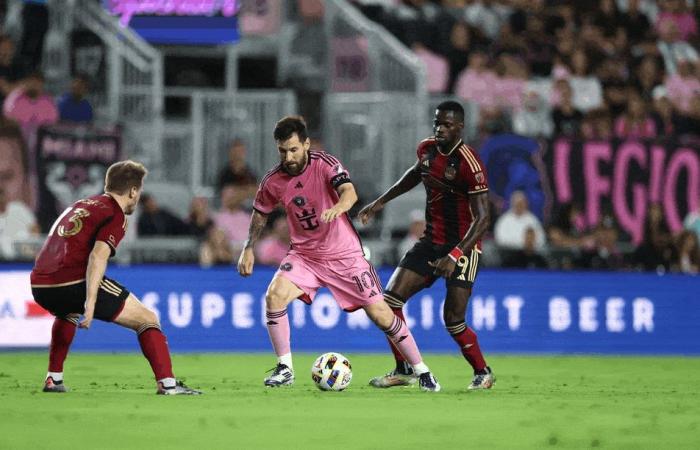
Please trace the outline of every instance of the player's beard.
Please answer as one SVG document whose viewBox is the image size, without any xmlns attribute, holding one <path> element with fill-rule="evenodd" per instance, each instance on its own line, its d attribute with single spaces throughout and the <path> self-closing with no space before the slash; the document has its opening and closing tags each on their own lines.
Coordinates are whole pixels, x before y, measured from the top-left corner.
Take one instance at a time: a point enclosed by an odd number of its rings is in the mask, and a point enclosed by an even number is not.
<svg viewBox="0 0 700 450">
<path fill-rule="evenodd" d="M 289 174 L 293 176 L 299 175 L 307 165 L 308 157 L 308 153 L 305 153 L 301 161 L 297 162 L 289 163 L 284 163 L 285 171 Z"/>
</svg>

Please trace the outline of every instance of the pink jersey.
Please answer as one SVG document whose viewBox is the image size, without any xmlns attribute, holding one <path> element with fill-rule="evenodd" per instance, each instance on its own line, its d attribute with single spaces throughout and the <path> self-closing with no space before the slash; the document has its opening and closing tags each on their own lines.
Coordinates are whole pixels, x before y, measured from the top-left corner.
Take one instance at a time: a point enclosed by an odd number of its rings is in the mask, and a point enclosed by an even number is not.
<svg viewBox="0 0 700 450">
<path fill-rule="evenodd" d="M 364 256 L 360 239 L 346 213 L 329 223 L 321 222 L 320 217 L 322 212 L 334 206 L 340 198 L 336 190 L 342 184 L 350 182 L 349 174 L 336 158 L 324 152 L 310 151 L 307 167 L 298 176 L 291 176 L 279 165 L 267 173 L 260 184 L 253 207 L 263 214 L 270 214 L 278 203 L 285 207 L 291 240 L 290 254 L 298 254 L 310 259 L 323 260 L 331 259 L 336 260 L 356 256 Z"/>
</svg>

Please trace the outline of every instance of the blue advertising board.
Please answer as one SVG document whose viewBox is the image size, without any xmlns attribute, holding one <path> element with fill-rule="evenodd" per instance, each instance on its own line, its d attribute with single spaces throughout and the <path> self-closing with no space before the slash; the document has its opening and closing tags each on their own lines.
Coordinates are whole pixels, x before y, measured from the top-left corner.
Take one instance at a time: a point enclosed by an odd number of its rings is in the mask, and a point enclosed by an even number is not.
<svg viewBox="0 0 700 450">
<path fill-rule="evenodd" d="M 468 310 L 468 324 L 477 331 L 483 349 L 487 352 L 640 354 L 700 354 L 700 277 L 630 273 L 601 273 L 483 270 L 479 275 Z M 182 266 L 143 266 L 128 268 L 110 268 L 107 274 L 122 283 L 158 314 L 173 351 L 270 351 L 264 316 L 264 292 L 275 270 L 258 267 L 250 278 L 239 277 L 233 268 L 204 269 Z M 289 308 L 293 351 L 387 351 L 385 339 L 361 311 L 349 314 L 340 310 L 328 292 L 322 289 L 311 307 L 295 300 Z M 455 344 L 444 329 L 441 317 L 444 283 L 438 282 L 410 299 L 405 314 L 418 343 L 424 351 L 453 352 Z M 110 324 L 98 322 L 87 332 L 79 332 L 74 345 L 77 350 L 104 351 L 138 349 L 133 333 Z M 384 283 L 391 274 L 390 268 L 378 271 Z"/>
</svg>

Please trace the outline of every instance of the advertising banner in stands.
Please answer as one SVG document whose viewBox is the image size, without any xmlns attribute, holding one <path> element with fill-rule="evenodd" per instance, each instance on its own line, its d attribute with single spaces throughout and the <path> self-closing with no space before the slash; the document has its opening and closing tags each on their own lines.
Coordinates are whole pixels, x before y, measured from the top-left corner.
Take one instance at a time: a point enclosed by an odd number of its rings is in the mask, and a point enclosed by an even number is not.
<svg viewBox="0 0 700 450">
<path fill-rule="evenodd" d="M 669 141 L 664 143 L 614 140 L 610 141 L 572 141 L 561 139 L 548 143 L 544 159 L 555 205 L 574 203 L 580 208 L 589 227 L 596 226 L 605 213 L 611 213 L 623 231 L 629 235 L 634 243 L 640 242 L 643 234 L 643 225 L 648 203 L 660 203 L 669 227 L 675 232 L 681 229 L 684 217 L 688 212 L 697 210 L 700 205 L 700 147 Z"/>
<path fill-rule="evenodd" d="M 596 273 L 537 271 L 484 271 L 478 275 L 466 322 L 477 331 L 483 349 L 488 352 L 530 353 L 671 354 L 700 355 L 700 297 L 700 277 L 630 273 Z M 232 267 L 207 269 L 170 266 L 145 266 L 129 268 L 109 268 L 108 275 L 126 286 L 158 315 L 173 351 L 271 351 L 265 324 L 264 293 L 275 269 L 258 267 L 250 278 L 240 278 Z M 321 290 L 311 306 L 295 300 L 289 307 L 293 351 L 385 352 L 391 358 L 383 333 L 376 329 L 362 311 L 349 314 L 340 310 L 328 291 Z M 27 267 L 0 272 L 0 347 L 48 346 L 52 319 L 31 300 Z M 442 317 L 444 286 L 439 282 L 410 299 L 405 309 L 407 320 L 421 348 L 426 351 L 457 352 L 454 343 L 444 328 Z M 73 346 L 75 350 L 104 351 L 139 351 L 134 332 L 95 320 L 89 332 L 79 330 Z M 381 281 L 386 282 L 392 271 L 380 270 Z"/>
<path fill-rule="evenodd" d="M 39 185 L 37 217 L 42 230 L 47 232 L 55 219 L 64 209 L 76 200 L 103 192 L 106 169 L 115 162 L 121 159 L 121 133 L 118 128 L 102 129 L 92 127 L 59 125 L 61 126 L 45 127 L 38 131 L 36 157 L 37 176 L 40 181 Z"/>
<path fill-rule="evenodd" d="M 162 44 L 186 44 L 184 45 L 235 43 L 240 39 L 237 15 L 241 6 L 242 0 L 220 0 L 216 1 L 190 0 L 102 0 L 103 7 L 111 14 L 118 17 L 121 24 L 132 29 L 147 41 Z M 251 1 L 255 14 L 265 17 L 269 15 L 268 10 L 280 8 L 279 1 Z"/>
</svg>

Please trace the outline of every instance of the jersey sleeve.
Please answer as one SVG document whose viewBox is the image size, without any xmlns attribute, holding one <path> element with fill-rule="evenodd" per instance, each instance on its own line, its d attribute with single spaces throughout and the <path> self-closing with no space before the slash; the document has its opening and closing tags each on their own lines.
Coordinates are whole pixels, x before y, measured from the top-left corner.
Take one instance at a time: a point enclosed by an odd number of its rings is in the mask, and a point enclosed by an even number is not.
<svg viewBox="0 0 700 450">
<path fill-rule="evenodd" d="M 333 188 L 336 189 L 343 184 L 352 182 L 351 181 L 349 173 L 338 159 L 327 154 L 325 156 L 327 164 L 323 165 L 326 179 Z"/>
<path fill-rule="evenodd" d="M 116 249 L 121 241 L 124 237 L 126 229 L 127 219 L 121 214 L 113 214 L 106 219 L 106 220 L 98 230 L 96 237 L 96 241 L 102 241 L 108 244 L 111 249 L 111 257 L 116 253 Z"/>
<path fill-rule="evenodd" d="M 468 194 L 475 194 L 488 191 L 488 182 L 485 168 L 478 154 L 470 149 L 460 150 L 466 161 L 465 168 L 463 173 L 465 178 L 467 191 Z"/>
<path fill-rule="evenodd" d="M 278 202 L 278 200 L 272 191 L 272 184 L 269 179 L 263 181 L 260 185 L 256 194 L 255 199 L 253 204 L 253 208 L 263 214 L 270 214 L 274 209 Z"/>
</svg>

